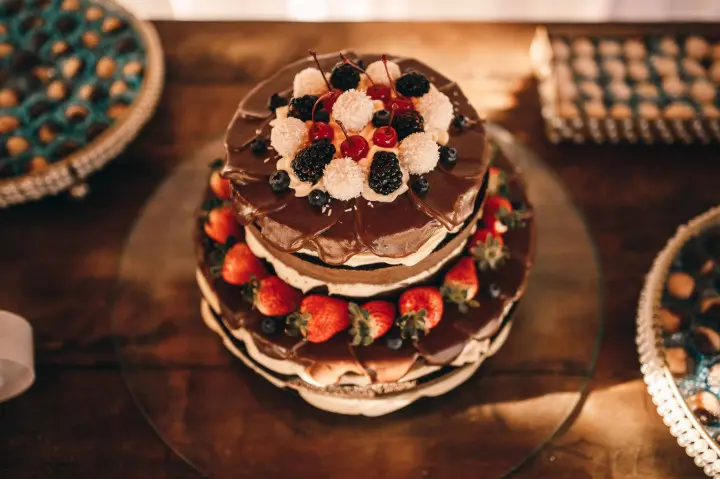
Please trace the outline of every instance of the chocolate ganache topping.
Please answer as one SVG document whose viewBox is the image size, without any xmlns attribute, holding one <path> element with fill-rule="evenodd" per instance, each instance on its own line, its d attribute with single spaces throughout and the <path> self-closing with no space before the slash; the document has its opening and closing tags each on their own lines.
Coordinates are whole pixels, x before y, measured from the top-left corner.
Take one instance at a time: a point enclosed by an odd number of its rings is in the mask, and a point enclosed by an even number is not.
<svg viewBox="0 0 720 479">
<path fill-rule="evenodd" d="M 261 238 L 275 249 L 287 253 L 302 251 L 316 254 L 325 264 L 340 265 L 361 252 L 389 258 L 402 258 L 410 255 L 442 230 L 450 231 L 463 224 L 473 213 L 488 165 L 488 144 L 483 123 L 458 86 L 446 77 L 414 59 L 393 59 L 403 73 L 416 72 L 423 74 L 431 83 L 429 89 L 441 92 L 452 101 L 456 115 L 468 119 L 460 126 L 453 122 L 444 138 L 436 140 L 457 150 L 457 160 L 451 163 L 442 161 L 422 176 L 429 188 L 419 193 L 407 187 L 421 175 L 403 173 L 403 192 L 389 200 L 371 200 L 365 195 L 342 201 L 328 195 L 327 203 L 321 208 L 312 205 L 304 195 L 290 188 L 278 192 L 269 185 L 270 178 L 283 161 L 277 151 L 257 149 L 252 146 L 253 138 L 269 139 L 275 114 L 267 109 L 268 100 L 274 94 L 289 95 L 296 74 L 316 64 L 308 57 L 285 67 L 252 90 L 241 102 L 237 112 L 228 129 L 226 140 L 227 161 L 223 173 L 232 183 L 234 209 L 240 222 L 245 225 L 254 224 L 260 232 Z M 338 53 L 318 57 L 323 72 L 329 72 L 340 58 Z M 358 55 L 348 52 L 344 56 L 352 61 L 368 64 L 380 60 L 380 55 Z M 398 89 L 412 92 L 414 85 L 397 84 Z M 342 133 L 336 129 L 335 141 L 343 141 Z M 344 156 L 338 149 L 335 158 Z M 371 144 L 370 154 L 378 148 Z"/>
</svg>

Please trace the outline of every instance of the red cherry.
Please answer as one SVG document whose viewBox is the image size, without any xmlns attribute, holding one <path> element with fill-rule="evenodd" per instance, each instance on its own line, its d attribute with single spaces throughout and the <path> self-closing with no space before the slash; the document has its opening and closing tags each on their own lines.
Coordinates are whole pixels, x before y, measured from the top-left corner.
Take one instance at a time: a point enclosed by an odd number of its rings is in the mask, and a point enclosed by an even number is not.
<svg viewBox="0 0 720 479">
<path fill-rule="evenodd" d="M 398 114 L 414 110 L 414 106 L 411 100 L 407 98 L 401 97 L 397 97 L 399 98 L 392 99 L 387 102 L 386 106 L 389 110 L 393 111 Z"/>
<path fill-rule="evenodd" d="M 359 135 L 354 135 L 349 137 L 344 141 L 343 141 L 340 147 L 341 153 L 345 156 L 349 157 L 356 161 L 366 157 L 369 150 L 369 146 L 365 138 Z"/>
<path fill-rule="evenodd" d="M 331 126 L 326 123 L 316 122 L 310 127 L 308 134 L 311 143 L 312 142 L 316 141 L 314 140 L 326 138 L 332 142 L 334 135 L 334 131 Z"/>
<path fill-rule="evenodd" d="M 396 146 L 398 138 L 397 133 L 394 128 L 388 126 L 384 126 L 377 129 L 376 130 L 373 135 L 373 143 L 378 146 L 389 148 Z"/>
<path fill-rule="evenodd" d="M 379 84 L 373 84 L 368 88 L 366 93 L 371 99 L 375 100 L 379 100 L 385 102 L 390 99 L 391 95 L 391 91 L 389 87 L 385 85 Z"/>
<path fill-rule="evenodd" d="M 322 95 L 320 101 L 322 104 L 322 108 L 326 110 L 330 113 L 332 112 L 333 106 L 339 97 L 343 93 L 340 89 L 335 89 Z"/>
</svg>

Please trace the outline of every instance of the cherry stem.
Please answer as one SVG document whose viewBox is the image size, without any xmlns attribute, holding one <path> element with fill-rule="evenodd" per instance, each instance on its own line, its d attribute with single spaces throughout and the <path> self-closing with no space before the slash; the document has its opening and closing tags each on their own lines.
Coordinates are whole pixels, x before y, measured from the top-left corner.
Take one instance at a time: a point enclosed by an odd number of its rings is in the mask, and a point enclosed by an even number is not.
<svg viewBox="0 0 720 479">
<path fill-rule="evenodd" d="M 332 93 L 333 92 L 329 91 L 320 96 L 316 101 L 313 107 L 311 115 L 311 119 L 314 123 L 315 122 L 314 117 L 318 105 L 322 103 L 322 101 Z"/>
<path fill-rule="evenodd" d="M 318 59 L 317 56 L 316 52 L 312 50 L 308 50 L 309 54 L 313 57 L 319 71 L 324 81 L 327 86 L 329 92 L 333 90 L 322 69 Z"/>
<path fill-rule="evenodd" d="M 397 109 L 395 106 L 395 104 L 394 103 L 391 109 L 390 119 L 389 120 L 388 127 L 392 128 L 392 122 L 394 118 L 395 113 Z"/>
<path fill-rule="evenodd" d="M 340 56 L 344 63 L 348 64 L 360 72 L 365 74 L 374 87 L 375 83 L 372 79 L 366 72 L 364 69 L 363 69 L 356 63 L 347 58 L 344 54 L 340 53 Z"/>
<path fill-rule="evenodd" d="M 336 122 L 340 127 L 349 144 L 351 144 L 350 138 L 342 122 L 338 120 L 335 120 Z"/>
<path fill-rule="evenodd" d="M 387 60 L 386 55 L 382 55 L 381 59 L 383 63 L 388 79 L 390 86 L 398 98 L 400 96 L 394 86 L 387 64 Z"/>
</svg>

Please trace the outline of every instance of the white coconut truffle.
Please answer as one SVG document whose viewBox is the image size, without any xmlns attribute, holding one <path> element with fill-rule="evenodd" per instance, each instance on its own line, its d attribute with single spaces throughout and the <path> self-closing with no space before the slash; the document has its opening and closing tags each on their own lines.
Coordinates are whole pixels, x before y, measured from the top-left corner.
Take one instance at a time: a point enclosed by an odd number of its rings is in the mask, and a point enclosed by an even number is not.
<svg viewBox="0 0 720 479">
<path fill-rule="evenodd" d="M 390 83 L 382 61 L 378 60 L 369 64 L 365 70 L 366 74 L 371 78 L 373 82 L 380 84 L 389 85 Z M 401 71 L 399 65 L 396 63 L 391 61 L 387 61 L 388 72 L 393 81 L 401 76 Z"/>
<path fill-rule="evenodd" d="M 454 115 L 454 109 L 449 97 L 436 89 L 430 89 L 430 91 L 418 99 L 416 106 L 419 112 L 423 117 L 426 130 L 439 130 L 444 131 L 448 129 Z"/>
<path fill-rule="evenodd" d="M 373 116 L 374 108 L 372 99 L 366 93 L 353 89 L 349 89 L 339 96 L 333 107 L 333 116 L 335 120 L 338 120 L 350 131 L 356 132 L 361 130 L 369 123 Z"/>
<path fill-rule="evenodd" d="M 334 158 L 324 169 L 323 181 L 326 191 L 333 197 L 339 200 L 344 201 L 359 197 L 363 191 L 365 179 L 365 175 L 363 169 L 359 163 L 348 157 Z"/>
<path fill-rule="evenodd" d="M 696 36 L 691 36 L 686 39 L 685 45 L 685 51 L 688 56 L 694 58 L 700 59 L 704 57 L 710 53 L 710 46 L 704 38 Z"/>
<path fill-rule="evenodd" d="M 282 157 L 290 157 L 306 142 L 308 133 L 305 123 L 299 119 L 294 117 L 289 117 L 281 120 L 276 120 L 270 134 L 271 145 Z"/>
<path fill-rule="evenodd" d="M 401 165 L 411 174 L 423 174 L 432 171 L 437 165 L 439 158 L 439 147 L 430 134 L 423 132 L 418 132 L 410 135 L 403 140 L 399 146 L 399 160 Z"/>
<path fill-rule="evenodd" d="M 323 78 L 326 74 L 320 72 L 317 68 L 309 67 L 296 74 L 293 81 L 293 97 L 298 97 L 306 95 L 311 95 L 318 96 L 328 91 L 327 85 Z"/>
</svg>

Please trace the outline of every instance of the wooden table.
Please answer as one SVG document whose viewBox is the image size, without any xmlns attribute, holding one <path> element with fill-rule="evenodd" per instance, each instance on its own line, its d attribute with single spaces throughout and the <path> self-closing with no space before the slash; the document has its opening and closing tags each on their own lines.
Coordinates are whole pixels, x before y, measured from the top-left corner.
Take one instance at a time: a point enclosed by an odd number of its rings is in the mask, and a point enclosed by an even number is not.
<svg viewBox="0 0 720 479">
<path fill-rule="evenodd" d="M 603 146 L 551 145 L 545 138 L 527 52 L 534 26 L 477 24 L 362 24 L 190 23 L 158 22 L 167 57 L 167 85 L 158 113 L 125 155 L 91 180 L 92 194 L 82 205 L 63 197 L 0 212 L 0 306 L 28 317 L 36 330 L 37 383 L 18 399 L 0 405 L 0 478 L 67 477 L 138 478 L 197 477 L 195 473 L 164 445 L 137 409 L 124 384 L 114 352 L 108 313 L 120 251 L 139 209 L 162 179 L 187 155 L 223 131 L 241 96 L 256 82 L 287 61 L 303 56 L 309 46 L 324 52 L 346 47 L 416 56 L 457 80 L 480 110 L 528 142 L 561 176 L 586 218 L 599 250 L 604 276 L 607 332 L 590 396 L 575 423 L 520 472 L 520 477 L 577 478 L 589 477 L 638 478 L 705 477 L 678 446 L 658 417 L 640 378 L 634 340 L 636 304 L 643 277 L 656 253 L 679 224 L 720 202 L 718 147 L 672 146 Z"/>
</svg>

